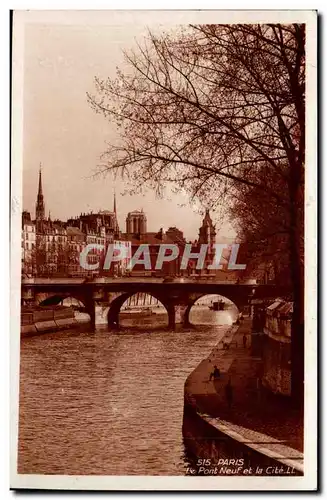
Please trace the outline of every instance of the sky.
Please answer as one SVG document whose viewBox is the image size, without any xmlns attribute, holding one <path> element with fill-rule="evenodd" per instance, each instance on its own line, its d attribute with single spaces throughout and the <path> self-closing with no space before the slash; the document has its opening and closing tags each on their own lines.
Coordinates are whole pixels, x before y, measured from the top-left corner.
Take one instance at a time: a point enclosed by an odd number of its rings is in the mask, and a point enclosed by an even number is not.
<svg viewBox="0 0 327 500">
<path fill-rule="evenodd" d="M 118 219 L 121 229 L 125 231 L 125 219 L 129 211 L 143 209 L 147 216 L 148 231 L 156 231 L 163 227 L 176 226 L 183 231 L 186 238 L 196 239 L 201 224 L 203 208 L 199 205 L 190 206 L 188 196 L 182 193 L 172 194 L 169 189 L 164 199 L 159 199 L 149 190 L 138 196 L 122 195 L 127 186 L 121 179 L 114 179 L 110 176 L 94 177 L 101 153 L 106 150 L 106 141 L 114 142 L 116 135 L 115 126 L 101 115 L 94 113 L 87 101 L 86 92 L 94 92 L 94 77 L 114 77 L 117 67 L 124 68 L 123 51 L 135 47 L 136 41 L 141 41 L 146 35 L 148 27 L 155 30 L 164 29 L 157 22 L 157 14 L 146 23 L 136 23 L 132 16 L 122 22 L 108 18 L 108 24 L 68 24 L 33 23 L 25 25 L 23 139 L 23 206 L 34 218 L 40 162 L 42 167 L 43 191 L 47 213 L 51 210 L 51 218 L 66 219 L 84 212 L 113 209 L 113 196 L 116 191 Z M 221 236 L 230 236 L 234 233 L 227 220 L 220 220 L 216 227 Z"/>
</svg>

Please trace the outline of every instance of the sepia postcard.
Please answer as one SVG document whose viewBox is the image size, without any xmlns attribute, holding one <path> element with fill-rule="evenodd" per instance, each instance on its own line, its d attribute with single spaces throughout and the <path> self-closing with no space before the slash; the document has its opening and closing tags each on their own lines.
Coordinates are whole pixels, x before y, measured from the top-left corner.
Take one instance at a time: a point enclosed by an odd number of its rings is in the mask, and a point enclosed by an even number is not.
<svg viewBox="0 0 327 500">
<path fill-rule="evenodd" d="M 13 11 L 12 39 L 11 290 L 11 489 L 99 490 L 231 490 L 317 490 L 317 82 L 317 11 L 137 11 L 67 11 Z"/>
</svg>

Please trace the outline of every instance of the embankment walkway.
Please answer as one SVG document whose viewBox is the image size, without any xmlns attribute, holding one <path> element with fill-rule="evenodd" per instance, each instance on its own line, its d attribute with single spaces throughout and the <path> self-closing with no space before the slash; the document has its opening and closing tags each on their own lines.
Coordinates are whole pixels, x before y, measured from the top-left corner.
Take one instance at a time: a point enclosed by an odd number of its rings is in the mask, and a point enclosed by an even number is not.
<svg viewBox="0 0 327 500">
<path fill-rule="evenodd" d="M 209 357 L 201 362 L 188 378 L 185 385 L 185 395 L 188 401 L 197 408 L 197 413 L 203 417 L 206 421 L 224 433 L 263 454 L 277 457 L 282 462 L 288 465 L 298 464 L 298 468 L 303 468 L 303 416 L 301 411 L 293 409 L 288 398 L 274 395 L 269 391 L 260 386 L 261 359 L 251 356 L 251 318 L 245 318 L 239 327 L 232 327 L 223 340 L 214 348 Z M 225 392 L 225 386 L 230 378 L 232 387 L 232 403 L 229 408 Z M 218 380 L 210 381 L 210 374 L 213 370 L 215 364 L 221 370 L 221 376 Z M 246 346 L 243 345 L 243 335 L 246 335 Z M 223 349 L 223 342 L 229 345 L 228 349 Z"/>
</svg>

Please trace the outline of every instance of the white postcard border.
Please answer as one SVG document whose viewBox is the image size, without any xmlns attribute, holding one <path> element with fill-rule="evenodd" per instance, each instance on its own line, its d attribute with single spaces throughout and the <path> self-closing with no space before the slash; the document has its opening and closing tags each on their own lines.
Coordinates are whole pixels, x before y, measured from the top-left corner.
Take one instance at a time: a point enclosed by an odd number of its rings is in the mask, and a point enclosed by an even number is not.
<svg viewBox="0 0 327 500">
<path fill-rule="evenodd" d="M 305 463 L 304 477 L 194 477 L 172 476 L 77 476 L 17 474 L 17 468 L 19 370 L 20 324 L 21 229 L 23 152 L 23 99 L 24 77 L 23 71 L 24 37 L 24 27 L 25 23 L 92 24 L 107 24 L 118 22 L 135 22 L 146 23 L 146 18 L 152 11 L 110 11 L 110 23 L 102 11 L 50 11 L 15 11 L 14 17 L 12 79 L 12 153 L 11 178 L 11 262 L 10 266 L 11 286 L 10 298 L 11 312 L 10 351 L 11 403 L 10 412 L 11 428 L 10 449 L 11 488 L 22 488 L 100 490 L 228 490 L 232 491 L 245 490 L 314 490 L 317 484 L 317 277 L 317 13 L 313 11 L 273 11 L 166 11 L 160 11 L 160 24 L 179 24 L 197 22 L 221 23 L 258 22 L 305 22 L 307 26 L 306 62 L 307 71 L 306 106 L 306 205 L 305 228 L 305 276 L 306 282 L 305 297 L 306 303 L 305 334 L 305 445 L 304 449 Z"/>
</svg>

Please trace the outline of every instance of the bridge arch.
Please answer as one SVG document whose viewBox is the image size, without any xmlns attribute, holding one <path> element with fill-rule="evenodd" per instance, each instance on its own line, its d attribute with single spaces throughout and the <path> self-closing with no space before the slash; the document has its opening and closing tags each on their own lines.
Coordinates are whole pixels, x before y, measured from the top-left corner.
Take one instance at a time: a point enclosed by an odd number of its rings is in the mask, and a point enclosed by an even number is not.
<svg viewBox="0 0 327 500">
<path fill-rule="evenodd" d="M 74 299 L 82 305 L 81 312 L 86 312 L 89 316 L 91 321 L 94 314 L 92 305 L 88 304 L 84 296 L 78 294 L 67 292 L 68 293 L 60 292 L 54 293 L 46 293 L 38 294 L 36 301 L 37 305 L 45 307 L 48 306 L 58 305 L 66 299 Z"/>
<path fill-rule="evenodd" d="M 242 306 L 237 304 L 230 298 L 224 295 L 215 293 L 202 293 L 192 297 L 185 310 L 183 321 L 184 326 L 190 326 L 196 323 L 192 317 L 192 313 L 195 314 L 196 312 L 196 305 L 202 305 L 203 299 L 207 297 L 208 299 L 203 305 L 207 306 L 208 308 L 213 307 L 213 302 L 221 300 L 224 302 L 225 306 L 224 312 L 229 313 L 223 316 L 220 316 L 219 320 L 227 322 L 231 324 L 237 319 L 238 315 L 242 308 Z M 226 304 L 227 306 L 229 310 L 226 309 Z"/>
<path fill-rule="evenodd" d="M 61 294 L 55 293 L 53 294 L 47 294 L 42 296 L 38 298 L 37 303 L 40 306 L 55 305 L 59 305 L 63 300 L 68 299 L 74 299 L 86 306 L 81 298 L 77 296 L 73 296 L 72 294 Z"/>
<path fill-rule="evenodd" d="M 108 313 L 108 324 L 109 328 L 118 328 L 120 323 L 119 316 L 123 304 L 138 293 L 133 291 L 124 293 L 117 297 L 110 305 Z M 167 314 L 167 326 L 174 325 L 175 321 L 175 311 L 173 305 L 163 297 L 159 294 L 157 294 L 150 292 L 146 292 L 146 295 L 150 296 L 158 300 L 165 309 Z"/>
</svg>

